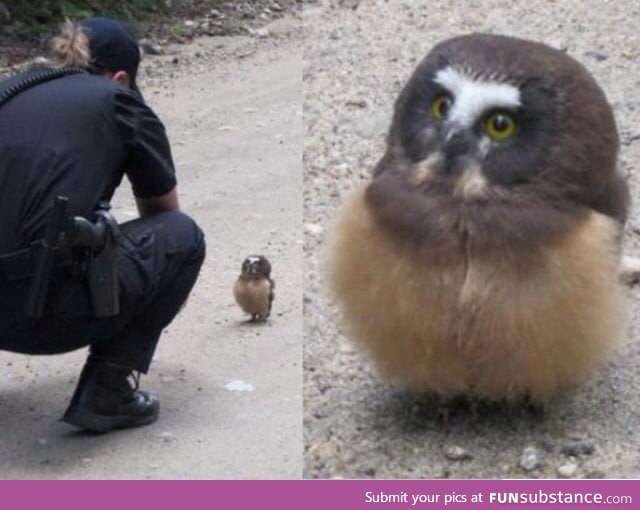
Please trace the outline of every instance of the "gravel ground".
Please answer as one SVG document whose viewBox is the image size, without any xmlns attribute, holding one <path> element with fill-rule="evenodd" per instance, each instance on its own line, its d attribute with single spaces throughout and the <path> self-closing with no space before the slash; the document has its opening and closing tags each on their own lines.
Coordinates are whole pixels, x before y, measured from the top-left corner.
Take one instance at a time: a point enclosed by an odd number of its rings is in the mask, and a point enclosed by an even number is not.
<svg viewBox="0 0 640 510">
<path fill-rule="evenodd" d="M 640 157 L 640 41 L 637 30 L 640 6 L 635 2 L 530 0 L 509 2 L 495 0 L 445 1 L 320 0 L 305 5 L 304 109 L 305 113 L 305 310 L 305 476 L 311 478 L 335 477 L 382 478 L 535 478 L 566 477 L 623 478 L 640 476 L 640 400 L 639 291 L 630 289 L 634 313 L 627 340 L 620 345 L 612 361 L 586 385 L 539 414 L 517 409 L 487 408 L 475 419 L 467 412 L 455 413 L 445 427 L 435 416 L 429 406 L 386 385 L 379 378 L 364 355 L 343 336 L 336 312 L 323 292 L 322 257 L 326 229 L 345 193 L 368 175 L 383 151 L 384 137 L 397 93 L 416 65 L 436 42 L 455 35 L 478 31 L 507 34 L 542 41 L 567 51 L 593 72 L 614 107 L 622 142 L 619 163 L 630 179 L 633 196 L 639 196 L 635 163 Z M 638 256 L 640 217 L 634 207 L 627 229 L 626 252 Z"/>
<path fill-rule="evenodd" d="M 302 126 L 301 95 L 301 34 L 299 17 L 288 16 L 268 25 L 268 36 L 200 38 L 189 44 L 167 49 L 171 54 L 146 59 L 141 69 L 141 90 L 167 126 L 176 162 L 182 206 L 200 224 L 207 236 L 207 258 L 199 282 L 185 309 L 164 333 L 149 374 L 142 378 L 142 387 L 160 393 L 161 413 L 158 422 L 148 427 L 99 435 L 80 432 L 58 420 L 67 405 L 86 354 L 84 350 L 60 356 L 32 357 L 0 352 L 0 479 L 178 479 L 299 478 L 302 470 L 301 318 L 302 256 L 301 166 Z M 272 261 L 277 288 L 272 317 L 264 324 L 250 325 L 233 300 L 232 288 L 246 254 L 263 253 Z M 123 222 L 136 216 L 133 200 L 125 180 L 114 201 L 116 217 Z"/>
<path fill-rule="evenodd" d="M 265 25 L 288 14 L 299 12 L 301 0 L 258 0 L 229 2 L 213 0 L 195 1 L 167 2 L 167 8 L 160 8 L 155 14 L 140 10 L 139 6 L 132 10 L 143 19 L 125 21 L 135 30 L 146 53 L 149 46 L 162 49 L 167 43 L 188 43 L 201 36 L 241 35 L 269 32 Z M 57 30 L 58 21 L 48 20 L 37 23 L 33 20 L 18 19 L 0 2 L 0 77 L 4 67 L 20 66 L 26 59 L 46 53 L 50 35 Z M 120 18 L 118 6 L 112 6 L 112 10 L 95 6 L 91 11 L 96 15 Z M 9 11 L 9 20 L 5 17 Z"/>
</svg>

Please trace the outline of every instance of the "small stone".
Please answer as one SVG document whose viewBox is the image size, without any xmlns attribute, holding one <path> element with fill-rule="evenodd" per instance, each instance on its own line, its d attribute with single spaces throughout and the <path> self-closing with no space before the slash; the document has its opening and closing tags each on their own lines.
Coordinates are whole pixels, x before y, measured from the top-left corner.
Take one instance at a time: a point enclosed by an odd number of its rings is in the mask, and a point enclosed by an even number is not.
<svg viewBox="0 0 640 510">
<path fill-rule="evenodd" d="M 607 53 L 600 51 L 595 50 L 591 50 L 586 52 L 585 51 L 585 56 L 592 58 L 597 61 L 600 62 L 607 60 L 609 57 Z"/>
<path fill-rule="evenodd" d="M 578 467 L 577 463 L 569 462 L 558 467 L 557 470 L 558 475 L 563 478 L 572 478 L 576 474 Z"/>
<path fill-rule="evenodd" d="M 600 470 L 593 470 L 588 472 L 585 476 L 586 479 L 603 479 L 607 478 L 606 473 Z"/>
<path fill-rule="evenodd" d="M 474 457 L 465 449 L 461 447 L 456 445 L 457 446 L 451 446 L 446 448 L 445 452 L 445 456 L 448 460 L 457 461 L 461 461 L 470 460 Z"/>
<path fill-rule="evenodd" d="M 353 107 L 362 108 L 366 108 L 368 105 L 367 101 L 363 99 L 351 99 L 346 102 L 346 106 Z"/>
<path fill-rule="evenodd" d="M 640 130 L 626 130 L 621 133 L 621 144 L 627 146 L 639 140 L 640 140 Z"/>
<path fill-rule="evenodd" d="M 556 40 L 552 40 L 548 42 L 549 46 L 550 46 L 562 52 L 567 52 L 569 48 L 568 49 L 568 44 L 564 41 Z"/>
<path fill-rule="evenodd" d="M 37 441 L 38 444 L 42 446 L 46 445 L 48 443 L 47 439 L 43 438 L 39 438 Z"/>
<path fill-rule="evenodd" d="M 145 54 L 152 55 L 161 55 L 165 54 L 164 48 L 160 44 L 152 42 L 146 41 L 141 41 L 140 46 Z"/>
<path fill-rule="evenodd" d="M 191 20 L 187 20 L 185 21 L 184 22 L 184 26 L 190 28 L 192 28 L 196 26 L 196 25 L 195 21 Z"/>
<path fill-rule="evenodd" d="M 322 442 L 312 443 L 307 451 L 307 454 L 316 458 L 317 459 L 329 459 L 336 458 L 340 451 L 334 441 L 328 440 Z"/>
<path fill-rule="evenodd" d="M 595 447 L 592 441 L 584 439 L 573 439 L 563 444 L 560 451 L 563 455 L 571 457 L 576 457 L 584 455 L 592 455 L 595 451 Z"/>
<path fill-rule="evenodd" d="M 178 57 L 174 57 L 171 62 L 171 63 L 175 65 L 179 63 L 179 59 Z"/>
<path fill-rule="evenodd" d="M 268 29 L 266 28 L 260 28 L 256 29 L 248 29 L 249 33 L 253 36 L 259 38 L 265 38 L 269 37 L 270 33 Z"/>
<path fill-rule="evenodd" d="M 544 464 L 544 453 L 539 449 L 534 446 L 527 446 L 523 451 L 520 461 L 520 466 L 526 471 L 532 471 L 540 467 Z"/>
<path fill-rule="evenodd" d="M 171 443 L 176 441 L 177 439 L 175 435 L 170 432 L 163 432 L 159 434 L 158 433 L 158 437 L 162 439 L 164 443 Z"/>
<path fill-rule="evenodd" d="M 305 225 L 305 231 L 314 236 L 319 236 L 324 232 L 324 228 L 321 225 L 313 223 L 308 223 L 306 224 Z"/>
<path fill-rule="evenodd" d="M 255 388 L 252 384 L 246 382 L 241 380 L 234 380 L 225 385 L 225 387 L 228 391 L 237 392 L 253 392 Z"/>
</svg>

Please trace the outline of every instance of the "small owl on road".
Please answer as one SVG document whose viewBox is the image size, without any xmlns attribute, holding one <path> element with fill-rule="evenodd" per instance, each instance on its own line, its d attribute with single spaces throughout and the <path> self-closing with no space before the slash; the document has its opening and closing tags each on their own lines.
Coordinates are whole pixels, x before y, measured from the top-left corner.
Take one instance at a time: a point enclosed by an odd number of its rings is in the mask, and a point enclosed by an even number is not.
<svg viewBox="0 0 640 510">
<path fill-rule="evenodd" d="M 261 255 L 253 255 L 247 257 L 243 262 L 241 268 L 241 273 L 236 282 L 233 289 L 235 300 L 244 312 L 251 315 L 250 321 L 264 321 L 270 316 L 274 295 L 275 283 L 271 278 L 271 265 L 267 258 Z"/>
</svg>

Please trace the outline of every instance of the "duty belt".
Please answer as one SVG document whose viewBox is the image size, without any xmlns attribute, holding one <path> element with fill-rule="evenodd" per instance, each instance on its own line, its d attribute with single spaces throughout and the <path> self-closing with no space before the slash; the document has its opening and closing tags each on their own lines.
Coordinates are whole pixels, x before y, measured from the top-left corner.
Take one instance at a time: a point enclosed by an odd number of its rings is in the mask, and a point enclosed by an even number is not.
<svg viewBox="0 0 640 510">
<path fill-rule="evenodd" d="M 80 217 L 67 217 L 68 198 L 59 196 L 55 200 L 46 229 L 44 237 L 32 243 L 29 248 L 0 256 L 0 281 L 15 281 L 29 278 L 30 282 L 25 309 L 27 317 L 38 319 L 42 317 L 49 288 L 55 268 L 72 265 L 77 260 L 73 255 L 79 251 L 82 256 L 91 295 L 95 317 L 109 317 L 119 314 L 119 284 L 117 270 L 117 252 L 119 229 L 117 222 L 109 212 L 109 204 L 102 202 L 91 219 Z"/>
<path fill-rule="evenodd" d="M 7 254 L 0 255 L 0 283 L 17 281 L 32 278 L 35 273 L 35 253 L 30 247 Z M 63 268 L 72 265 L 72 263 L 69 252 L 58 247 L 56 251 L 55 268 Z"/>
</svg>

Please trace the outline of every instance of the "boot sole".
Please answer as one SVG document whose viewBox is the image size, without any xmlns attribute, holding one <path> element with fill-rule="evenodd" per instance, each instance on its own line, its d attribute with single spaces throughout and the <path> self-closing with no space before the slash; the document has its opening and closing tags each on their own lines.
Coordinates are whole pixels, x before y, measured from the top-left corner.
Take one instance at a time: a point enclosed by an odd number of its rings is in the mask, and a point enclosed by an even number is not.
<svg viewBox="0 0 640 510">
<path fill-rule="evenodd" d="M 151 415 L 146 416 L 134 417 L 125 415 L 121 416 L 110 416 L 100 415 L 87 410 L 78 410 L 66 413 L 62 419 L 63 422 L 88 430 L 95 432 L 103 433 L 118 429 L 135 428 L 151 424 L 157 420 L 159 413 L 159 407 L 156 407 Z"/>
</svg>

